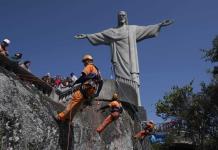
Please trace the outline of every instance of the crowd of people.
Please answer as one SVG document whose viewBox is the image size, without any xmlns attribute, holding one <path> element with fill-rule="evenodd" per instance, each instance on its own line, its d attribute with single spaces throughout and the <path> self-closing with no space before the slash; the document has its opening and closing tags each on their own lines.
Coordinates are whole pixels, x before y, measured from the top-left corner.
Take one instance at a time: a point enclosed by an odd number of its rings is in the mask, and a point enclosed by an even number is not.
<svg viewBox="0 0 218 150">
<path fill-rule="evenodd" d="M 62 75 L 57 75 L 53 77 L 52 77 L 50 73 L 47 73 L 46 75 L 42 77 L 42 80 L 54 88 L 56 93 L 59 97 L 59 102 L 66 102 L 68 98 L 69 95 L 70 97 L 72 93 L 72 89 L 74 84 L 77 79 L 76 75 L 74 73 L 70 73 L 70 75 L 66 77 L 60 76 Z"/>
<path fill-rule="evenodd" d="M 59 75 L 53 77 L 49 74 L 51 73 L 47 73 L 46 75 L 42 77 L 42 80 L 46 82 L 48 84 L 54 88 L 55 88 L 56 93 L 58 94 L 60 99 L 64 97 L 59 96 L 63 94 L 63 92 L 71 88 L 74 83 L 77 79 L 77 78 L 74 73 L 71 73 L 69 76 L 65 78 Z M 13 55 L 9 55 L 9 53 L 8 49 L 11 43 L 12 42 L 8 39 L 4 39 L 0 44 L 0 55 L 1 55 L 8 58 L 10 61 L 24 69 L 29 72 L 31 72 L 30 67 L 31 65 L 31 61 L 27 60 L 24 61 L 23 59 L 23 55 L 21 52 L 17 52 Z"/>
<path fill-rule="evenodd" d="M 66 78 L 60 75 L 55 75 L 57 76 L 52 77 L 50 73 L 47 73 L 46 75 L 42 77 L 43 82 L 44 81 L 51 86 L 55 88 L 62 89 L 67 87 L 71 87 L 77 79 L 76 75 L 73 73 L 69 73 L 71 74 L 67 77 Z"/>
<path fill-rule="evenodd" d="M 68 101 L 71 97 L 72 91 L 73 86 L 77 79 L 76 75 L 72 72 L 69 76 L 65 77 L 61 76 L 62 75 L 57 75 L 53 77 L 52 77 L 50 73 L 47 73 L 44 77 L 43 75 L 42 80 L 52 87 L 54 88 L 55 92 L 58 96 L 58 98 L 59 102 L 63 102 L 64 103 Z"/>
<path fill-rule="evenodd" d="M 24 61 L 22 59 L 23 54 L 19 52 L 16 52 L 14 55 L 10 56 L 8 50 L 8 48 L 11 43 L 12 42 L 8 39 L 5 39 L 1 42 L 0 47 L 0 55 L 2 55 L 8 58 L 12 61 L 14 62 L 21 67 L 29 72 L 31 72 L 30 69 L 31 61 L 28 60 Z"/>
</svg>

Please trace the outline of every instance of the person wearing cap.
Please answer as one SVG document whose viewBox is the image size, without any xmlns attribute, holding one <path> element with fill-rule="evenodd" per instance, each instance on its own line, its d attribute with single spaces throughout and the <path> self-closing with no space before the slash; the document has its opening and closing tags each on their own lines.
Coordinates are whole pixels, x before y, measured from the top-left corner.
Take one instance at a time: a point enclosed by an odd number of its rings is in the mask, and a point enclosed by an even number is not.
<svg viewBox="0 0 218 150">
<path fill-rule="evenodd" d="M 97 110 L 98 111 L 103 110 L 107 108 L 108 108 L 112 109 L 109 111 L 111 111 L 110 115 L 106 117 L 102 123 L 98 126 L 96 130 L 99 134 L 110 124 L 114 121 L 118 119 L 123 110 L 122 105 L 118 97 L 118 94 L 116 93 L 114 93 L 112 97 L 112 103 L 111 101 L 108 105 L 104 106 Z"/>
<path fill-rule="evenodd" d="M 50 73 L 48 72 L 44 77 L 43 75 L 42 80 L 48 84 L 51 85 L 51 82 L 52 78 Z"/>
<path fill-rule="evenodd" d="M 154 122 L 151 120 L 147 122 L 146 123 L 146 124 L 143 130 L 138 132 L 138 133 L 134 135 L 134 138 L 138 139 L 142 139 L 147 136 L 151 134 L 152 133 L 155 126 Z"/>
<path fill-rule="evenodd" d="M 14 54 L 15 55 L 9 58 L 9 59 L 17 64 L 19 64 L 19 62 L 21 62 L 22 57 L 22 53 L 18 52 Z"/>
<path fill-rule="evenodd" d="M 59 121 L 71 121 L 73 117 L 72 114 L 80 104 L 86 100 L 91 99 L 98 96 L 102 87 L 103 83 L 99 70 L 93 63 L 93 58 L 91 55 L 87 54 L 86 56 L 85 54 L 82 60 L 82 61 L 85 67 L 84 68 L 82 72 L 82 75 L 76 81 L 73 85 L 74 86 L 79 84 L 80 86 L 73 91 L 72 98 L 69 102 L 65 109 L 65 110 L 60 113 L 59 113 L 54 117 Z"/>
<path fill-rule="evenodd" d="M 24 61 L 24 63 L 21 63 L 20 66 L 21 67 L 29 72 L 31 72 L 30 69 L 31 61 Z"/>
<path fill-rule="evenodd" d="M 8 52 L 7 48 L 10 44 L 10 40 L 9 39 L 5 39 L 1 42 L 0 47 L 0 54 L 6 56 L 8 56 Z"/>
</svg>

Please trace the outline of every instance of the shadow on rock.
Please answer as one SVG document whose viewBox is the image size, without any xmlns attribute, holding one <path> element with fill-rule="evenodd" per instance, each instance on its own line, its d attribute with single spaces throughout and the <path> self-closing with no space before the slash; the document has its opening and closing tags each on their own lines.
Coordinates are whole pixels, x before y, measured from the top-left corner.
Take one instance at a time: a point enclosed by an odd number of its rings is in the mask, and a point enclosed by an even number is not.
<svg viewBox="0 0 218 150">
<path fill-rule="evenodd" d="M 59 144 L 62 150 L 74 150 L 74 145 L 73 143 L 74 139 L 72 138 L 74 138 L 73 134 L 74 136 L 73 128 L 70 124 L 69 126 L 69 123 L 64 123 L 60 122 L 58 123 L 59 131 Z"/>
</svg>

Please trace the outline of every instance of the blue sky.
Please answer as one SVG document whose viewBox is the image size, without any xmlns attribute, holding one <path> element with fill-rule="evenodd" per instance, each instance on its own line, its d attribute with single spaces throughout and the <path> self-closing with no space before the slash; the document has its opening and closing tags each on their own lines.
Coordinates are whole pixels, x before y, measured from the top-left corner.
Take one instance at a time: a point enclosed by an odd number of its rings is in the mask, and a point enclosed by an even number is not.
<svg viewBox="0 0 218 150">
<path fill-rule="evenodd" d="M 9 50 L 10 54 L 20 51 L 24 54 L 24 58 L 32 61 L 31 69 L 34 74 L 41 76 L 49 72 L 53 75 L 60 74 L 66 76 L 71 72 L 75 72 L 79 76 L 82 68 L 81 57 L 86 53 L 90 53 L 94 56 L 96 65 L 100 68 L 102 73 L 105 78 L 110 78 L 111 73 L 110 68 L 110 48 L 106 46 L 93 46 L 86 40 L 77 40 L 72 37 L 79 33 L 95 33 L 117 25 L 117 11 L 124 10 L 128 12 L 128 16 L 129 24 L 144 25 L 154 24 L 159 22 L 164 19 L 172 19 L 176 22 L 171 26 L 163 28 L 159 36 L 155 38 L 144 40 L 138 44 L 138 50 L 140 63 L 141 77 L 141 96 L 143 105 L 147 110 L 148 114 L 148 118 L 159 122 L 162 120 L 155 115 L 155 104 L 173 85 L 177 85 L 181 86 L 187 84 L 190 80 L 194 79 L 194 87 L 197 92 L 199 89 L 199 84 L 202 80 L 208 82 L 211 76 L 205 71 L 213 65 L 205 62 L 201 59 L 201 54 L 200 49 L 205 48 L 210 48 L 212 39 L 218 34 L 218 21 L 217 17 L 218 13 L 218 1 L 216 0 L 155 0 L 128 0 L 124 1 L 104 0 L 28 0 L 21 0 L 17 1 L 11 0 L 0 0 L 1 4 L 0 15 L 1 20 L 0 31 L 0 39 L 9 38 L 12 42 Z"/>
</svg>

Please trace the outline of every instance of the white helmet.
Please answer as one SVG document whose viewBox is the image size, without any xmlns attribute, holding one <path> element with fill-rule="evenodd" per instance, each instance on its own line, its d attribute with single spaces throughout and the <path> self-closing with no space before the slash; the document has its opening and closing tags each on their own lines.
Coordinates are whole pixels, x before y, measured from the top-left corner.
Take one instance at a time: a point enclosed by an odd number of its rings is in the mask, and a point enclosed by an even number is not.
<svg viewBox="0 0 218 150">
<path fill-rule="evenodd" d="M 9 39 L 4 39 L 3 42 L 7 43 L 9 45 L 11 43 Z"/>
<path fill-rule="evenodd" d="M 149 120 L 149 124 L 150 123 L 154 124 L 154 121 L 153 120 Z"/>
<path fill-rule="evenodd" d="M 93 57 L 91 55 L 87 54 L 83 56 L 82 61 L 89 60 L 93 60 Z"/>
</svg>

